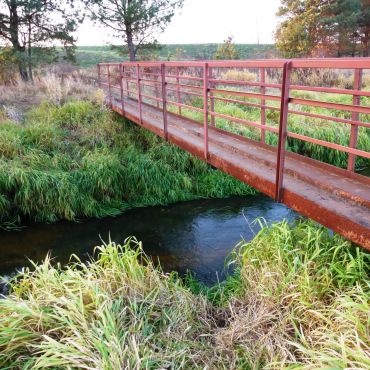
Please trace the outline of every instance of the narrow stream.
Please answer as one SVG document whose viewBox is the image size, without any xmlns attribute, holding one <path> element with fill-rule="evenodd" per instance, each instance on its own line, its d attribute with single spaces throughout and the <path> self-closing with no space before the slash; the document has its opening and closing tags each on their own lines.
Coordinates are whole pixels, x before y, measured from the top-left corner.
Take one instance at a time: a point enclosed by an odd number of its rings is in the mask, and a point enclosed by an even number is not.
<svg viewBox="0 0 370 370">
<path fill-rule="evenodd" d="M 0 269 L 0 276 L 10 274 L 23 266 L 29 265 L 28 258 L 34 261 L 41 261 L 50 250 L 54 259 L 63 263 L 68 262 L 70 255 L 74 253 L 86 259 L 91 255 L 95 246 L 110 239 L 121 244 L 127 236 L 133 236 L 142 241 L 145 252 L 155 260 L 159 260 L 165 271 L 175 270 L 182 274 L 189 269 L 204 283 L 210 284 L 225 277 L 224 266 L 225 258 L 241 239 L 250 240 L 260 228 L 253 220 L 263 217 L 268 223 L 285 219 L 291 221 L 298 217 L 292 210 L 262 195 L 245 197 L 233 197 L 226 199 L 199 200 L 163 206 L 131 209 L 119 217 L 111 218 L 84 220 L 78 223 L 72 222 L 60 222 L 53 224 L 31 224 L 20 231 L 0 231 L 0 248 L 1 252 Z"/>
</svg>

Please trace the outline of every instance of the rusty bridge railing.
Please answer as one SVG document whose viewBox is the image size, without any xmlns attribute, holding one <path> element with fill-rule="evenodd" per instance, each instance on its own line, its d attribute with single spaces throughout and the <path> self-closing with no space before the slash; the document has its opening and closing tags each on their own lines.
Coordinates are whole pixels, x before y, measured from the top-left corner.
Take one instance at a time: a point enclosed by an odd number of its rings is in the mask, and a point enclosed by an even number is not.
<svg viewBox="0 0 370 370">
<path fill-rule="evenodd" d="M 143 123 L 143 106 L 148 105 L 161 109 L 163 116 L 163 137 L 168 138 L 168 112 L 189 117 L 203 125 L 204 157 L 208 159 L 209 147 L 208 127 L 213 126 L 220 130 L 229 130 L 228 125 L 222 124 L 228 122 L 233 124 L 233 134 L 242 134 L 242 127 L 249 127 L 255 139 L 267 144 L 267 134 L 277 136 L 275 141 L 270 137 L 269 145 L 276 147 L 276 184 L 275 199 L 280 202 L 283 185 L 284 164 L 287 138 L 291 138 L 336 151 L 347 155 L 347 170 L 349 175 L 354 174 L 357 156 L 370 161 L 370 154 L 367 148 L 358 148 L 359 129 L 364 130 L 370 135 L 370 90 L 362 90 L 362 76 L 370 71 L 370 58 L 352 58 L 350 59 L 303 59 L 283 60 L 279 59 L 232 61 L 108 63 L 98 64 L 99 85 L 107 90 L 109 102 L 120 106 L 124 114 L 127 102 L 136 102 L 139 121 Z M 290 128 L 289 117 L 303 117 L 307 126 L 311 124 L 318 130 L 326 124 L 335 125 L 335 130 L 348 132 L 348 143 L 336 142 L 335 135 L 332 140 L 316 137 Z M 246 119 L 247 114 L 237 115 L 232 112 L 233 106 L 238 108 L 242 107 L 241 112 L 255 112 L 251 115 L 259 119 Z M 218 112 L 219 102 L 229 104 L 231 113 L 227 114 Z M 348 85 L 343 86 L 333 83 L 342 80 Z"/>
</svg>

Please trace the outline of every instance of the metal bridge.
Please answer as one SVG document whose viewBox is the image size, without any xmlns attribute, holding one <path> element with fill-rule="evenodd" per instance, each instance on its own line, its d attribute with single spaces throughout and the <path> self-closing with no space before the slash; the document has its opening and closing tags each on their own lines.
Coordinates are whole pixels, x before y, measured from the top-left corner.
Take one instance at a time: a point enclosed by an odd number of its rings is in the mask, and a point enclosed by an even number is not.
<svg viewBox="0 0 370 370">
<path fill-rule="evenodd" d="M 324 225 L 370 251 L 370 177 L 356 173 L 356 160 L 363 167 L 370 167 L 369 137 L 370 133 L 370 91 L 362 88 L 362 80 L 370 70 L 370 58 L 353 58 L 349 59 L 315 59 L 176 62 L 102 63 L 98 65 L 99 84 L 106 92 L 113 110 L 223 171 L 233 176 L 302 214 Z M 346 87 L 338 87 L 340 80 L 345 81 Z"/>
</svg>

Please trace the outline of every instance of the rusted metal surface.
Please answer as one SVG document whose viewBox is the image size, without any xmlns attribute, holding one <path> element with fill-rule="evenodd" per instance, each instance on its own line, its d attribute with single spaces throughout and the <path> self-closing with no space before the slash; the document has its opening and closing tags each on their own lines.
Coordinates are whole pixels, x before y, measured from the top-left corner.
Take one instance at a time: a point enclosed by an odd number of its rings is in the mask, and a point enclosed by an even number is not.
<svg viewBox="0 0 370 370">
<path fill-rule="evenodd" d="M 143 126 L 227 173 L 253 186 L 268 195 L 332 229 L 370 250 L 370 178 L 355 173 L 356 157 L 370 158 L 370 152 L 358 146 L 358 129 L 370 129 L 369 115 L 370 107 L 361 103 L 361 97 L 370 97 L 370 91 L 362 90 L 361 81 L 363 71 L 370 70 L 370 58 L 349 58 L 351 59 L 259 60 L 238 61 L 103 63 L 98 65 L 99 85 L 107 91 L 112 108 L 129 119 Z M 287 137 L 348 154 L 347 170 L 343 169 L 297 154 L 285 151 Z M 319 68 L 344 70 L 347 75 L 353 73 L 353 88 L 347 89 L 331 86 L 315 85 L 296 79 L 299 75 Z M 305 118 L 304 125 L 316 124 L 316 128 L 327 125 L 338 125 L 338 129 L 348 131 L 348 145 L 331 140 L 311 136 L 311 131 L 297 132 L 289 123 L 292 116 Z M 217 101 L 221 101 L 233 108 L 244 107 L 259 112 L 259 120 L 249 120 L 246 115 L 236 116 L 231 113 L 217 112 Z M 241 135 L 244 129 L 257 131 L 249 131 L 256 140 L 249 139 Z M 229 70 L 241 73 L 242 79 L 228 77 Z M 344 102 L 335 99 L 339 94 L 353 98 Z M 300 96 L 300 91 L 317 93 L 314 98 L 309 95 Z M 290 76 L 296 72 L 294 83 L 290 83 Z M 277 145 L 266 144 L 277 141 Z M 277 140 L 270 139 L 276 134 Z"/>
<path fill-rule="evenodd" d="M 285 62 L 283 70 L 283 78 L 282 83 L 280 112 L 279 125 L 278 137 L 277 158 L 276 181 L 275 200 L 280 203 L 282 194 L 283 184 L 284 166 L 285 154 L 286 148 L 285 150 L 287 135 L 287 121 L 288 117 L 289 95 L 290 75 L 291 71 L 291 62 Z"/>
<path fill-rule="evenodd" d="M 165 71 L 165 65 L 161 63 L 161 76 L 162 96 L 162 101 L 163 121 L 163 128 L 164 136 L 165 140 L 168 140 L 167 118 L 167 94 L 166 90 Z"/>
<path fill-rule="evenodd" d="M 261 85 L 260 88 L 260 92 L 262 96 L 266 94 L 265 79 L 266 72 L 264 67 L 259 68 L 260 76 L 260 81 L 259 81 Z M 266 122 L 266 101 L 264 97 L 262 97 L 261 100 L 260 104 L 261 114 L 261 125 L 265 126 Z M 261 129 L 261 142 L 265 143 L 265 130 Z"/>
<path fill-rule="evenodd" d="M 350 143 L 349 147 L 354 148 L 358 147 L 357 146 L 358 138 L 358 126 L 351 124 Z M 356 69 L 355 72 L 354 85 L 354 89 L 358 91 L 361 90 L 362 80 L 362 69 Z M 356 156 L 353 154 L 349 154 L 348 165 L 348 170 L 353 171 L 355 170 L 355 166 Z M 353 97 L 353 105 L 359 106 L 361 102 L 361 96 L 356 94 Z M 359 121 L 359 112 L 352 112 L 352 121 Z"/>
<path fill-rule="evenodd" d="M 208 63 L 204 63 L 203 76 L 203 123 L 204 151 L 204 157 L 206 161 L 208 158 L 208 120 L 209 112 L 208 101 L 209 89 L 208 82 L 209 74 Z"/>
<path fill-rule="evenodd" d="M 138 63 L 136 66 L 136 79 L 137 89 L 138 103 L 138 107 L 140 122 L 141 125 L 142 123 L 142 99 L 141 90 L 140 71 L 140 67 Z"/>
</svg>

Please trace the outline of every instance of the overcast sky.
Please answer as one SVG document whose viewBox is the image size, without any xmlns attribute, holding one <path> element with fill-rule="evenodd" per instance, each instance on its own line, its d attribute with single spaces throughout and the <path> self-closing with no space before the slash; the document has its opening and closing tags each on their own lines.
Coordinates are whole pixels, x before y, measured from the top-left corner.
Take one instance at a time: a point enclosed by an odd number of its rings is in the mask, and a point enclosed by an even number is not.
<svg viewBox="0 0 370 370">
<path fill-rule="evenodd" d="M 257 43 L 258 39 L 260 43 L 273 43 L 273 35 L 277 22 L 275 14 L 281 1 L 279 0 L 185 0 L 183 8 L 174 17 L 165 32 L 159 35 L 158 39 L 160 43 L 220 43 L 229 35 L 233 35 L 235 43 Z M 78 45 L 101 45 L 115 41 L 109 35 L 109 30 L 92 25 L 90 21 L 85 21 L 77 33 L 78 39 Z"/>
</svg>

